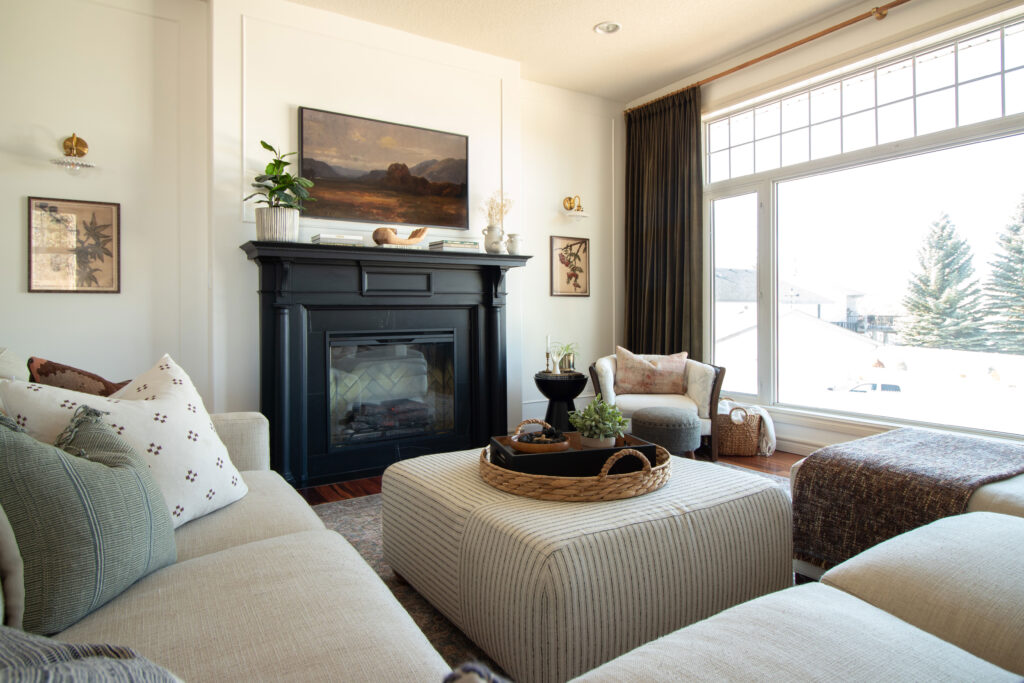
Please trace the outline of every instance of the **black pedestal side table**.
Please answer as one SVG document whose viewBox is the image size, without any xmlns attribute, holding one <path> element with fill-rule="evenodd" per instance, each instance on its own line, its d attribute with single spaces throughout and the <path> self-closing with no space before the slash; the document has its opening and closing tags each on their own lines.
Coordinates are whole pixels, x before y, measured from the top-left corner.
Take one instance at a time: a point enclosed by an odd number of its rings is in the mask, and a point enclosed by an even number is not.
<svg viewBox="0 0 1024 683">
<path fill-rule="evenodd" d="M 582 392 L 587 382 L 587 376 L 579 372 L 565 372 L 558 374 L 554 374 L 547 372 L 537 372 L 534 377 L 536 385 L 540 391 L 549 401 L 545 417 L 545 421 L 559 431 L 569 431 L 571 428 L 568 417 L 570 411 L 575 410 L 574 399 Z"/>
</svg>

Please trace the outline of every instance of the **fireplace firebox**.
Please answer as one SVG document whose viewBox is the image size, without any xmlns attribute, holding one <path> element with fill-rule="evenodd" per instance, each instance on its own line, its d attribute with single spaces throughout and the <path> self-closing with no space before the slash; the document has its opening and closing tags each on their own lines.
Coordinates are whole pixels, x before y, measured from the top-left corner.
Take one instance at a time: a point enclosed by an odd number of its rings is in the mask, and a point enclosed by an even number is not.
<svg viewBox="0 0 1024 683">
<path fill-rule="evenodd" d="M 398 460 L 423 454 L 483 446 L 492 435 L 507 430 L 504 274 L 510 268 L 524 265 L 529 256 L 519 256 L 261 242 L 248 242 L 241 247 L 259 267 L 261 410 L 271 422 L 271 466 L 298 487 L 376 475 Z"/>
</svg>

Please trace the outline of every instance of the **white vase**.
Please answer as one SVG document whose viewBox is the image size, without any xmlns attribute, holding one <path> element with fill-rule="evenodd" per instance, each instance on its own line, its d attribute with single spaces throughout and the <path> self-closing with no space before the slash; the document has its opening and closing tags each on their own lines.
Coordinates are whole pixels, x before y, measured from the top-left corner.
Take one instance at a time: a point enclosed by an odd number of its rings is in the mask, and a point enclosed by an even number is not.
<svg viewBox="0 0 1024 683">
<path fill-rule="evenodd" d="M 257 241 L 298 242 L 298 209 L 286 207 L 259 207 L 255 209 L 256 229 Z"/>
<path fill-rule="evenodd" d="M 484 247 L 486 252 L 492 254 L 500 254 L 503 250 L 504 233 L 500 226 L 489 225 L 481 232 L 484 236 Z"/>
<path fill-rule="evenodd" d="M 517 255 L 521 253 L 522 246 L 520 236 L 514 233 L 509 233 L 506 240 L 506 246 L 507 252 L 511 255 Z"/>
<path fill-rule="evenodd" d="M 581 434 L 580 438 L 582 446 L 589 448 L 609 448 L 615 446 L 616 437 L 595 438 L 583 436 Z"/>
</svg>

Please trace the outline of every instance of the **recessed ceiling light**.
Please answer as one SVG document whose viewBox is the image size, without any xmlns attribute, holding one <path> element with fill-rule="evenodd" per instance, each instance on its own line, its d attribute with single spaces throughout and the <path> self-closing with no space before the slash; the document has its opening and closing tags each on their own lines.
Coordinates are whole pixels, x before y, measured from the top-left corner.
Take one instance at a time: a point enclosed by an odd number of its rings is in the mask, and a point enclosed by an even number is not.
<svg viewBox="0 0 1024 683">
<path fill-rule="evenodd" d="M 610 34 L 618 32 L 622 28 L 620 23 L 612 21 L 604 21 L 595 25 L 593 29 L 596 33 L 603 34 Z"/>
</svg>

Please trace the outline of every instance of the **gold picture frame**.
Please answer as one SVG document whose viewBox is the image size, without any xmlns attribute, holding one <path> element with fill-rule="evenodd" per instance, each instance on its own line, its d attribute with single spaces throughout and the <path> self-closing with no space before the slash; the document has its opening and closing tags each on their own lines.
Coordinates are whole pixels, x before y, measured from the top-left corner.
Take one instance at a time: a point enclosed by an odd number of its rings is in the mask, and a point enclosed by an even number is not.
<svg viewBox="0 0 1024 683">
<path fill-rule="evenodd" d="M 551 236 L 550 241 L 551 273 L 551 296 L 575 296 L 590 297 L 589 238 L 582 238 L 559 236 Z"/>
<path fill-rule="evenodd" d="M 28 197 L 29 246 L 28 253 L 28 292 L 120 293 L 120 205 L 116 203 Z"/>
</svg>

